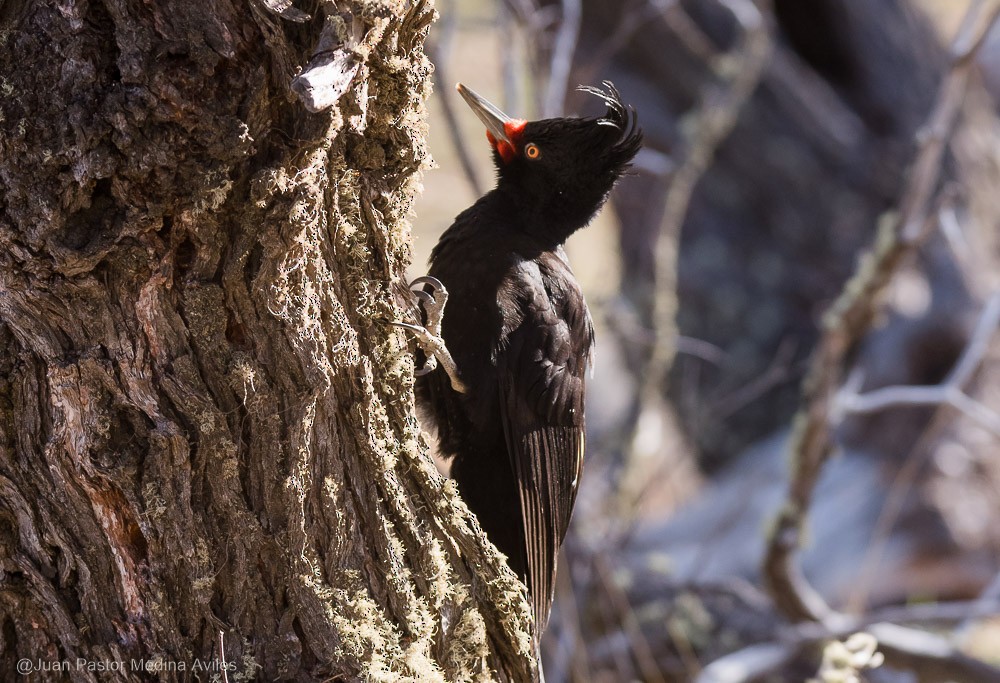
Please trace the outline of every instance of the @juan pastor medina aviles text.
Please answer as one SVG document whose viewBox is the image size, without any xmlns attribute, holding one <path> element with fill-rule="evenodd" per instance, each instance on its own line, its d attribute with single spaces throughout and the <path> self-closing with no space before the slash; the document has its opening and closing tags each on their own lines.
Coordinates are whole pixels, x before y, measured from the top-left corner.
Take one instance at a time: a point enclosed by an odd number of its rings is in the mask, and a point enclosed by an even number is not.
<svg viewBox="0 0 1000 683">
<path fill-rule="evenodd" d="M 170 672 L 235 672 L 236 664 L 223 662 L 217 659 L 207 660 L 196 659 L 191 661 L 162 659 L 163 658 L 96 660 L 77 658 L 60 660 L 20 659 L 16 666 L 18 674 L 26 675 L 39 672 L 80 672 L 84 671 L 97 673 L 110 672 L 145 672 L 149 673 Z"/>
</svg>

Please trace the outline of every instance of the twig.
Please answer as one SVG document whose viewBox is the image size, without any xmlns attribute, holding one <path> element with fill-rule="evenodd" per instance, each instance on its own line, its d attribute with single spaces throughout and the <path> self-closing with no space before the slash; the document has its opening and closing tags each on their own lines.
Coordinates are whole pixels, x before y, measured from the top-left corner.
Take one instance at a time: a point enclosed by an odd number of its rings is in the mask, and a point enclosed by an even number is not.
<svg viewBox="0 0 1000 683">
<path fill-rule="evenodd" d="M 846 354 L 867 331 L 877 308 L 879 296 L 904 260 L 914 252 L 923 232 L 930 223 L 927 217 L 947 140 L 961 106 L 973 64 L 972 57 L 1000 11 L 996 5 L 984 14 L 984 2 L 978 2 L 970 9 L 954 43 L 952 66 L 943 83 L 935 106 L 920 138 L 920 146 L 897 216 L 887 218 L 879 228 L 876 242 L 823 320 L 820 338 L 803 385 L 803 406 L 795 417 L 790 445 L 793 468 L 787 499 L 769 536 L 763 571 L 768 590 L 779 609 L 793 620 L 824 620 L 836 616 L 805 580 L 795 559 L 816 482 L 830 452 L 829 419 Z"/>
<path fill-rule="evenodd" d="M 984 618 L 1000 614 L 1000 600 L 944 603 L 888 608 L 863 617 L 843 619 L 833 630 L 818 623 L 806 622 L 782 630 L 774 642 L 758 643 L 715 660 L 705 668 L 695 683 L 747 683 L 781 669 L 808 647 L 827 640 L 844 638 L 855 632 L 864 630 L 875 636 L 888 664 L 897 667 L 904 665 L 917 671 L 921 680 L 947 680 L 966 683 L 983 683 L 1000 681 L 1000 670 L 966 656 L 944 638 L 927 632 L 897 626 L 901 623 L 937 624 L 960 621 L 967 617 Z M 935 678 L 932 672 L 945 672 L 947 676 Z"/>
<path fill-rule="evenodd" d="M 929 386 L 893 386 L 881 388 L 862 394 L 850 391 L 848 385 L 838 394 L 833 413 L 837 419 L 844 413 L 856 414 L 868 414 L 894 407 L 907 406 L 950 405 L 1000 436 L 1000 416 L 965 393 L 964 388 L 970 381 L 989 349 L 990 342 L 1000 325 L 1000 291 L 996 291 L 985 306 L 969 342 L 953 369 L 941 384 Z"/>
<path fill-rule="evenodd" d="M 928 603 L 888 607 L 873 611 L 868 614 L 844 619 L 834 630 L 830 630 L 821 624 L 813 622 L 802 622 L 783 632 L 779 639 L 788 642 L 795 642 L 812 639 L 840 638 L 859 630 L 863 630 L 880 623 L 905 624 L 929 626 L 976 620 L 1000 615 L 1000 598 L 984 598 L 976 600 Z"/>
<path fill-rule="evenodd" d="M 968 344 L 962 355 L 944 382 L 961 388 L 967 385 L 980 365 L 989 348 L 990 342 L 1000 323 L 1000 289 L 991 296 L 985 306 Z"/>
<path fill-rule="evenodd" d="M 766 393 L 776 386 L 789 380 L 793 373 L 793 360 L 796 350 L 795 341 L 785 340 L 779 346 L 767 369 L 744 385 L 725 395 L 712 401 L 708 411 L 714 420 L 720 420 L 734 413 Z"/>
<path fill-rule="evenodd" d="M 623 630 L 628 635 L 632 650 L 633 656 L 643 680 L 649 683 L 666 683 L 652 650 L 646 637 L 642 630 L 626 594 L 613 580 L 603 559 L 599 556 L 594 556 L 594 567 L 608 597 L 614 606 Z"/>
<path fill-rule="evenodd" d="M 963 234 L 954 205 L 949 204 L 941 208 L 938 218 L 941 232 L 954 258 L 961 266 L 963 270 L 969 268 L 970 254 L 971 249 L 969 243 Z"/>
<path fill-rule="evenodd" d="M 791 121 L 816 132 L 815 139 L 825 153 L 838 160 L 845 158 L 864 136 L 865 124 L 854 110 L 844 100 L 834 87 L 825 80 L 816 78 L 813 69 L 787 51 L 777 50 L 768 68 L 768 85 L 783 103 Z"/>
<path fill-rule="evenodd" d="M 427 41 L 425 45 L 425 51 L 435 67 L 437 78 L 439 99 L 450 139 L 460 163 L 463 173 L 470 188 L 476 197 L 483 195 L 483 188 L 458 121 L 453 104 L 453 89 L 448 75 L 446 58 L 436 41 Z M 449 34 L 447 27 L 452 20 L 448 19 L 443 23 L 446 28 L 443 32 L 446 40 Z"/>
<path fill-rule="evenodd" d="M 441 105 L 450 139 L 460 162 L 465 177 L 474 195 L 478 197 L 483 193 L 482 185 L 477 173 L 464 136 L 461 131 L 452 103 L 452 87 L 440 87 L 439 92 Z M 447 83 L 446 71 L 441 61 L 437 59 L 435 47 L 429 42 L 425 48 L 429 56 L 436 66 L 439 82 Z"/>
<path fill-rule="evenodd" d="M 548 117 L 556 116 L 562 112 L 575 51 L 577 46 L 582 14 L 582 0 L 561 0 L 562 13 L 554 42 L 542 112 L 543 116 Z"/>
<path fill-rule="evenodd" d="M 921 683 L 948 681 L 954 683 L 1000 683 L 1000 669 L 966 655 L 946 639 L 931 633 L 881 622 L 865 629 L 879 641 L 879 650 L 885 657 L 886 664 L 893 668 L 913 671 Z"/>
<path fill-rule="evenodd" d="M 542 112 L 545 106 L 542 89 L 538 84 L 539 75 L 550 73 L 552 66 L 551 62 L 546 64 L 543 59 L 546 50 L 537 48 L 547 44 L 550 32 L 554 26 L 558 36 L 560 15 L 553 6 L 540 6 L 536 0 L 503 0 L 503 4 L 509 9 L 511 14 L 522 27 L 523 34 L 522 39 L 528 46 L 526 53 L 527 64 L 526 75 L 532 77 L 530 90 L 535 112 Z M 572 41 L 575 45 L 575 36 Z"/>
<path fill-rule="evenodd" d="M 695 679 L 695 683 L 748 683 L 759 679 L 769 673 L 785 668 L 797 654 L 797 650 L 789 645 L 777 643 L 759 643 L 747 647 L 715 660 L 703 669 L 700 675 Z"/>
<path fill-rule="evenodd" d="M 574 555 L 564 547 L 562 567 L 556 578 L 558 595 L 556 604 L 560 612 L 559 625 L 559 637 L 555 647 L 550 648 L 552 662 L 547 668 L 552 675 L 552 680 L 560 681 L 571 680 L 582 682 L 587 680 L 589 668 L 589 653 L 587 647 L 583 645 L 580 629 L 581 622 L 576 595 L 573 583 Z"/>
<path fill-rule="evenodd" d="M 522 41 L 515 39 L 514 22 L 511 9 L 506 3 L 500 2 L 497 7 L 497 20 L 500 35 L 512 37 L 507 43 L 501 45 L 500 53 L 501 77 L 503 88 L 503 109 L 508 112 L 521 112 L 525 110 L 521 100 L 518 75 L 518 56 L 523 47 Z"/>
<path fill-rule="evenodd" d="M 900 406 L 928 406 L 945 404 L 950 405 L 1000 436 L 1000 415 L 970 397 L 955 385 L 945 384 L 931 386 L 898 386 L 886 387 L 861 395 L 842 396 L 840 410 L 855 414 L 869 414 Z"/>
<path fill-rule="evenodd" d="M 677 241 L 695 187 L 712 162 L 717 148 L 732 130 L 744 105 L 757 87 L 764 66 L 770 54 L 772 43 L 765 18 L 750 0 L 719 0 L 738 19 L 744 30 L 744 37 L 735 54 L 728 56 L 729 64 L 736 72 L 723 88 L 709 90 L 704 97 L 697 113 L 697 132 L 683 161 L 674 174 L 667 194 L 660 235 L 657 242 L 653 338 L 654 342 L 643 391 L 646 396 L 659 395 L 661 383 L 673 360 L 675 332 L 673 322 L 675 312 Z"/>
<path fill-rule="evenodd" d="M 632 653 L 631 640 L 625 628 L 621 624 L 621 616 L 615 612 L 613 605 L 606 601 L 597 599 L 596 604 L 601 611 L 605 622 L 609 627 L 613 625 L 622 629 L 615 635 L 620 635 L 627 646 L 610 649 L 610 655 L 614 662 L 615 669 L 619 676 L 623 677 L 625 672 L 629 672 L 633 669 L 631 653 Z"/>
<path fill-rule="evenodd" d="M 911 489 L 932 450 L 931 446 L 938 441 L 950 421 L 950 415 L 945 415 L 946 404 L 938 404 L 932 419 L 926 422 L 903 464 L 895 475 L 875 524 L 871 539 L 853 585 L 853 589 L 846 602 L 846 611 L 850 613 L 861 613 L 865 607 L 893 526 L 899 518 Z M 863 382 L 863 375 L 859 367 L 850 376 L 841 392 L 846 395 L 857 394 Z M 836 399 L 831 417 L 835 425 L 840 421 L 839 413 L 844 412 Z M 966 381 L 964 370 L 953 371 L 949 375 L 958 378 L 963 385 Z M 950 206 L 952 201 L 941 201 L 941 208 L 936 213 L 939 221 L 944 206 Z M 977 331 L 971 336 L 978 337 L 983 326 L 982 320 L 977 326 Z M 956 365 L 956 370 L 966 364 L 960 360 Z M 946 199 L 950 193 L 950 188 L 941 194 Z M 969 357 L 965 351 L 963 357 Z"/>
<path fill-rule="evenodd" d="M 733 52 L 718 59 L 717 70 L 732 73 L 724 83 L 707 91 L 692 118 L 698 123 L 684 157 L 674 173 L 666 196 L 664 212 L 656 245 L 653 301 L 650 321 L 652 336 L 650 356 L 641 375 L 641 384 L 637 392 L 638 408 L 632 412 L 637 416 L 631 427 L 632 437 L 626 443 L 625 468 L 636 460 L 638 445 L 635 437 L 642 412 L 660 409 L 662 385 L 676 353 L 677 332 L 675 323 L 676 301 L 677 243 L 695 186 L 709 167 L 718 147 L 733 129 L 744 106 L 756 88 L 771 51 L 772 39 L 767 22 L 758 7 L 749 0 L 719 0 L 737 19 L 744 31 L 740 44 Z"/>
<path fill-rule="evenodd" d="M 954 122 L 962 105 L 970 76 L 974 69 L 974 57 L 985 40 L 1000 11 L 1000 5 L 986 0 L 977 0 L 969 7 L 951 47 L 952 62 L 951 71 L 945 78 L 934 109 L 928 121 L 918 136 L 922 147 L 910 176 L 909 185 L 900 206 L 901 220 L 900 232 L 903 239 L 909 241 L 918 240 L 925 224 L 932 194 L 938 179 L 941 163 Z"/>
<path fill-rule="evenodd" d="M 853 584 L 853 589 L 846 601 L 846 610 L 851 613 L 860 613 L 864 611 L 885 550 L 888 545 L 891 530 L 901 514 L 907 499 L 907 494 L 911 489 L 932 450 L 930 446 L 939 440 L 946 424 L 942 411 L 937 411 L 933 417 L 922 430 L 917 440 L 894 477 L 874 526 L 869 543 Z"/>
<path fill-rule="evenodd" d="M 434 4 L 439 16 L 436 26 L 434 45 L 437 50 L 437 57 L 443 62 L 450 62 L 454 40 L 458 28 L 457 13 L 453 0 L 437 0 Z"/>
<path fill-rule="evenodd" d="M 992 580 L 982 592 L 977 600 L 973 605 L 973 610 L 965 614 L 963 620 L 956 628 L 953 634 L 953 638 L 957 644 L 965 644 L 969 637 L 976 621 L 982 618 L 982 610 L 991 603 L 1000 603 L 1000 573 L 997 573 Z"/>
<path fill-rule="evenodd" d="M 598 73 L 606 68 L 611 58 L 625 47 L 638 31 L 652 20 L 661 15 L 666 19 L 667 9 L 661 9 L 655 6 L 650 2 L 642 2 L 640 8 L 624 8 L 621 12 L 621 18 L 614 30 L 602 41 L 595 46 L 589 47 L 586 55 L 580 55 L 578 66 L 579 72 L 587 75 L 584 81 L 594 79 Z"/>
</svg>

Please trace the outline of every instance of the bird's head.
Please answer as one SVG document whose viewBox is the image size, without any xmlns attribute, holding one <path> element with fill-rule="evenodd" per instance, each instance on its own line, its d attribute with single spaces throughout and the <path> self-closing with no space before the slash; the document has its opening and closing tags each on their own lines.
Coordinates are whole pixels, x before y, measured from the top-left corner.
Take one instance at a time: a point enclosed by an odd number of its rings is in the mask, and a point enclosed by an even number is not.
<svg viewBox="0 0 1000 683">
<path fill-rule="evenodd" d="M 486 127 L 498 173 L 498 188 L 529 213 L 558 231 L 568 234 L 587 223 L 601 206 L 616 181 L 628 167 L 641 146 L 642 136 L 634 111 L 624 105 L 616 88 L 607 80 L 601 88 L 582 86 L 581 90 L 599 97 L 608 107 L 604 116 L 593 118 L 570 117 L 528 121 L 509 117 L 487 100 L 462 84 L 457 85 L 458 91 Z"/>
</svg>

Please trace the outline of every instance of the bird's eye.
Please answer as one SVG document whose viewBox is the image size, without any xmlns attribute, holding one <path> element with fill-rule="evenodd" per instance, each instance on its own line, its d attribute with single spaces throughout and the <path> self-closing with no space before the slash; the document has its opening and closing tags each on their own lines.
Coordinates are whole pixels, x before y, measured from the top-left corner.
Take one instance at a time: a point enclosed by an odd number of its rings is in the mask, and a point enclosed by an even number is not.
<svg viewBox="0 0 1000 683">
<path fill-rule="evenodd" d="M 524 150 L 526 157 L 533 160 L 537 159 L 541 156 L 541 152 L 538 146 L 533 143 L 529 143 Z"/>
</svg>

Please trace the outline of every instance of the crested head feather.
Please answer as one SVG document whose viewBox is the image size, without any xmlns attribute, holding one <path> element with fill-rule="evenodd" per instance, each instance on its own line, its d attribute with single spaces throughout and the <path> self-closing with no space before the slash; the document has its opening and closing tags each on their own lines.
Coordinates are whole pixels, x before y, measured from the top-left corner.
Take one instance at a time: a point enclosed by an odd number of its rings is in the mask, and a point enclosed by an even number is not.
<svg viewBox="0 0 1000 683">
<path fill-rule="evenodd" d="M 633 108 L 624 104 L 620 93 L 611 81 L 604 80 L 601 87 L 593 86 L 578 86 L 577 91 L 595 96 L 605 103 L 608 109 L 605 115 L 596 119 L 597 125 L 614 127 L 623 133 L 612 149 L 616 155 L 629 160 L 637 153 L 642 141 L 642 133 L 638 126 L 638 116 Z"/>
</svg>

